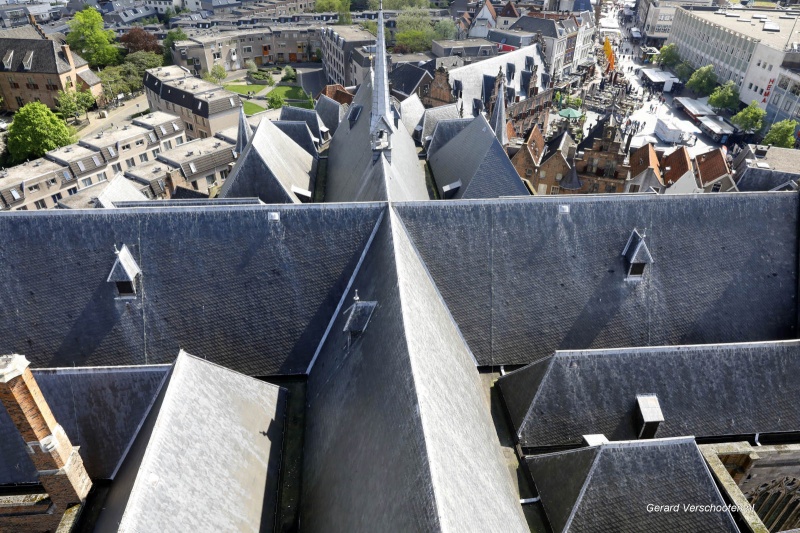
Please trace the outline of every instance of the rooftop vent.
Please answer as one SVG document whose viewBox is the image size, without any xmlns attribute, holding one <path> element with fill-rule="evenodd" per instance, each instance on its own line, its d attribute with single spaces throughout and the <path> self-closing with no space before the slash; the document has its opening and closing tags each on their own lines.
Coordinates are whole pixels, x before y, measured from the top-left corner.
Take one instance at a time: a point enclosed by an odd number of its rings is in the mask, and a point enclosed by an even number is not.
<svg viewBox="0 0 800 533">
<path fill-rule="evenodd" d="M 456 182 L 446 185 L 442 188 L 444 199 L 452 199 L 456 195 L 458 190 L 463 186 L 460 180 L 456 181 Z"/>
<path fill-rule="evenodd" d="M 654 262 L 645 241 L 646 234 L 644 232 L 640 234 L 636 228 L 634 228 L 621 255 L 624 257 L 628 268 L 626 279 L 632 281 L 638 281 L 643 279 L 647 265 Z"/>
<path fill-rule="evenodd" d="M 106 282 L 115 283 L 118 297 L 134 297 L 136 294 L 136 287 L 138 279 L 141 274 L 141 270 L 129 250 L 127 246 L 123 244 L 121 249 L 117 249 L 115 244 L 116 259 Z"/>
<path fill-rule="evenodd" d="M 639 439 L 651 439 L 655 437 L 660 423 L 664 421 L 663 414 L 656 394 L 639 394 L 636 398 L 637 402 L 635 414 L 635 419 L 637 434 Z"/>
</svg>

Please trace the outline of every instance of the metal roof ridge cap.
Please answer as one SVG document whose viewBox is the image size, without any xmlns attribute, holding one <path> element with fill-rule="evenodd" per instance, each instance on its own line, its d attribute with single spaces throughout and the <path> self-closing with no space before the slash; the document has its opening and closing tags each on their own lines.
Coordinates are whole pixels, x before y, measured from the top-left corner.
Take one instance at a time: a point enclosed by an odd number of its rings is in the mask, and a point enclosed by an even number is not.
<svg viewBox="0 0 800 533">
<path fill-rule="evenodd" d="M 722 343 L 700 344 L 644 346 L 634 347 L 608 348 L 573 350 L 556 350 L 552 357 L 555 358 L 580 357 L 587 357 L 595 355 L 625 355 L 631 353 L 641 353 L 645 351 L 657 352 L 678 351 L 692 352 L 705 348 L 709 349 L 714 348 L 719 349 L 732 350 L 742 348 L 754 348 L 767 347 L 771 345 L 796 345 L 800 348 L 800 339 L 782 339 L 784 340 L 762 341 L 752 341 L 736 343 Z"/>
</svg>

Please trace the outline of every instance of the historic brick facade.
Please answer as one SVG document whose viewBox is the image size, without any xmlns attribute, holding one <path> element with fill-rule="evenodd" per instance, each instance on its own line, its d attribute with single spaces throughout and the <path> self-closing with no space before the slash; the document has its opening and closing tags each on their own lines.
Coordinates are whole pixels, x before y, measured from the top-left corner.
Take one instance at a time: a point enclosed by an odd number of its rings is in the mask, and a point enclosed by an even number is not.
<svg viewBox="0 0 800 533">
<path fill-rule="evenodd" d="M 425 107 L 437 107 L 455 102 L 456 100 L 452 93 L 452 89 L 449 78 L 449 74 L 443 66 L 438 67 L 434 72 L 433 80 L 430 84 L 430 92 L 426 95 L 420 95 L 422 102 Z"/>
</svg>

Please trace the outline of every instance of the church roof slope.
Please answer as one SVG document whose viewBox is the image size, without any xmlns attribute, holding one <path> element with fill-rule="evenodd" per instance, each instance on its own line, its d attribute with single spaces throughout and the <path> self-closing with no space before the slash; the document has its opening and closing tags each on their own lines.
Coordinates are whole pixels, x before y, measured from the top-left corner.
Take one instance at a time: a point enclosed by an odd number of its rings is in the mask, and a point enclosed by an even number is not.
<svg viewBox="0 0 800 533">
<path fill-rule="evenodd" d="M 526 462 L 532 474 L 552 528 L 555 533 L 578 532 L 609 533 L 615 532 L 657 533 L 669 531 L 721 532 L 738 533 L 737 528 L 692 437 L 609 443 L 594 447 L 527 458 Z M 684 505 L 715 506 L 719 511 L 695 512 L 684 509 Z M 678 512 L 652 512 L 652 504 L 678 506 Z"/>
<path fill-rule="evenodd" d="M 664 416 L 655 434 L 658 438 L 691 435 L 716 438 L 738 435 L 793 432 L 800 431 L 800 414 L 785 393 L 800 370 L 800 340 L 755 343 L 704 345 L 555 352 L 553 356 L 506 375 L 499 382 L 520 443 L 523 447 L 534 448 L 580 444 L 583 434 L 602 434 L 611 440 L 629 440 L 639 438 L 637 396 L 655 394 Z"/>
<path fill-rule="evenodd" d="M 627 195 L 541 197 L 513 200 L 451 201 L 445 210 L 435 203 L 396 204 L 396 208 L 480 365 L 525 364 L 550 356 L 557 349 L 593 349 L 632 346 L 777 340 L 796 337 L 797 306 L 794 289 L 796 285 L 798 196 L 778 193 L 683 196 Z M 646 230 L 654 263 L 648 266 L 642 282 L 628 282 L 625 259 L 621 254 L 634 228 Z M 535 341 L 531 340 L 531 317 L 536 317 Z M 531 262 L 536 261 L 536 275 L 529 275 Z"/>
</svg>

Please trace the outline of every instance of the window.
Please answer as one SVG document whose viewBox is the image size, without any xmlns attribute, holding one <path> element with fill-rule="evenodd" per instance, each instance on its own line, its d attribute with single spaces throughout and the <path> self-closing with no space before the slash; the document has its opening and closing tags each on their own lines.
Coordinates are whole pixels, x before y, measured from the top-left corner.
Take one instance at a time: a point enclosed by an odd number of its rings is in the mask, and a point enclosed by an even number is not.
<svg viewBox="0 0 800 533">
<path fill-rule="evenodd" d="M 130 144 L 126 144 L 121 146 L 121 150 L 124 151 L 130 150 L 131 146 Z"/>
<path fill-rule="evenodd" d="M 753 87 L 753 83 L 751 82 L 750 84 L 749 82 L 748 89 L 752 89 Z"/>
<path fill-rule="evenodd" d="M 211 174 L 213 175 L 209 175 L 205 177 L 208 186 L 212 186 L 215 181 L 215 175 Z"/>
<path fill-rule="evenodd" d="M 161 151 L 157 148 L 153 150 L 152 149 L 152 154 L 154 158 L 155 159 L 160 152 Z"/>
<path fill-rule="evenodd" d="M 720 192 L 721 190 L 721 183 L 719 182 L 715 183 L 712 186 L 711 192 Z"/>
<path fill-rule="evenodd" d="M 57 179 L 56 178 L 52 178 L 47 181 L 48 185 L 51 186 L 56 185 L 57 181 Z"/>
<path fill-rule="evenodd" d="M 148 162 L 148 155 L 145 153 L 139 155 L 139 159 L 141 163 L 145 163 Z"/>
<path fill-rule="evenodd" d="M 57 193 L 53 195 L 52 194 L 51 198 L 54 204 L 55 204 L 62 199 L 62 195 L 61 193 Z"/>
<path fill-rule="evenodd" d="M 72 187 L 67 190 L 68 195 L 71 195 L 69 196 L 76 194 L 78 191 L 77 187 Z"/>
<path fill-rule="evenodd" d="M 167 131 L 165 127 L 165 126 L 162 125 L 158 127 L 160 127 L 160 132 L 161 130 L 162 135 L 167 135 Z"/>
<path fill-rule="evenodd" d="M 540 179 L 542 179 L 542 180 L 546 179 L 546 171 L 542 170 L 540 172 Z"/>
<path fill-rule="evenodd" d="M 45 200 L 37 200 L 35 203 L 36 208 L 39 209 L 46 209 L 47 207 Z"/>
<path fill-rule="evenodd" d="M 135 292 L 133 282 L 129 281 L 119 281 L 115 282 L 119 297 L 126 297 L 135 296 Z"/>
<path fill-rule="evenodd" d="M 631 193 L 635 193 L 639 192 L 640 188 L 640 186 L 638 185 L 630 185 L 629 188 L 628 192 Z"/>
<path fill-rule="evenodd" d="M 86 170 L 83 161 L 78 161 L 77 164 L 78 167 L 81 172 L 83 172 Z"/>
<path fill-rule="evenodd" d="M 247 46 L 243 47 L 243 52 L 246 53 L 252 53 L 252 46 Z"/>
<path fill-rule="evenodd" d="M 80 181 L 83 187 L 88 187 L 92 185 L 92 179 L 90 178 L 86 178 Z"/>
<path fill-rule="evenodd" d="M 127 169 L 135 166 L 135 162 L 134 158 L 130 158 L 126 160 Z"/>
<path fill-rule="evenodd" d="M 153 132 L 149 132 L 149 135 L 148 133 L 151 142 L 153 143 L 157 142 L 157 138 L 155 133 Z"/>
<path fill-rule="evenodd" d="M 194 127 L 191 123 L 187 123 L 187 129 L 190 131 L 194 131 Z"/>
<path fill-rule="evenodd" d="M 556 186 L 552 186 L 550 192 L 551 195 L 558 194 L 560 193 L 560 187 Z"/>
<path fill-rule="evenodd" d="M 109 146 L 107 149 L 111 157 L 116 157 L 116 155 L 117 155 L 115 150 L 113 147 Z"/>
<path fill-rule="evenodd" d="M 120 163 L 116 163 L 112 164 L 112 170 L 115 174 L 118 173 L 122 172 L 122 168 Z"/>
<path fill-rule="evenodd" d="M 39 185 L 37 184 L 35 185 L 29 186 L 28 189 L 29 192 L 34 192 L 39 190 Z"/>
<path fill-rule="evenodd" d="M 101 161 L 99 157 L 95 155 L 96 156 L 92 156 L 92 159 L 96 167 L 101 165 Z"/>
<path fill-rule="evenodd" d="M 177 123 L 173 122 L 172 124 L 173 130 L 177 132 L 178 131 L 180 130 L 179 125 L 178 127 Z"/>
<path fill-rule="evenodd" d="M 142 139 L 140 139 L 135 142 L 136 147 L 137 146 L 141 146 L 144 145 L 144 140 Z"/>
<path fill-rule="evenodd" d="M 182 136 L 178 136 L 175 140 L 176 144 L 176 146 L 178 146 L 184 143 L 184 140 Z"/>
<path fill-rule="evenodd" d="M 107 180 L 107 176 L 105 171 L 98 173 L 96 176 L 98 180 L 98 182 L 106 181 Z"/>
<path fill-rule="evenodd" d="M 24 101 L 20 96 L 16 96 L 15 99 L 18 106 L 19 107 L 25 106 L 24 105 Z"/>
<path fill-rule="evenodd" d="M 639 278 L 643 277 L 646 266 L 646 263 L 632 263 L 629 270 L 629 277 L 635 277 Z"/>
<path fill-rule="evenodd" d="M 192 173 L 197 173 L 197 169 L 194 162 L 190 162 L 189 165 L 189 167 Z"/>
<path fill-rule="evenodd" d="M 531 177 L 533 173 L 533 169 L 529 168 L 527 168 L 526 171 L 526 176 Z"/>
<path fill-rule="evenodd" d="M 170 150 L 172 149 L 172 145 L 171 141 L 167 140 L 168 141 L 164 141 L 163 145 L 165 150 Z"/>
</svg>

